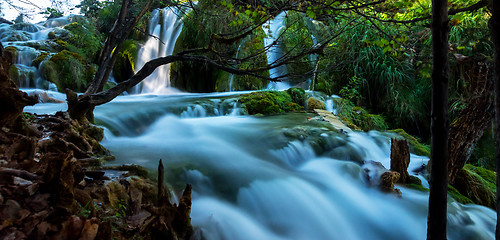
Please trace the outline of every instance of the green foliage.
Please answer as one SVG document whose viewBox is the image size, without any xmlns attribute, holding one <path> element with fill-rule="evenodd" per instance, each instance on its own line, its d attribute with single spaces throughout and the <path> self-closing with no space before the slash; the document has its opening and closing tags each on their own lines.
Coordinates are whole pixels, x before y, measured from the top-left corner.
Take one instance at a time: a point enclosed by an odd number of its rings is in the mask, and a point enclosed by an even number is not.
<svg viewBox="0 0 500 240">
<path fill-rule="evenodd" d="M 102 44 L 101 42 L 103 38 L 97 30 L 95 25 L 85 18 L 77 18 L 77 21 L 63 27 L 67 30 L 71 33 L 64 40 L 68 43 L 62 47 L 72 52 L 78 53 L 80 55 L 86 58 L 88 62 L 92 62 L 97 56 L 100 50 Z"/>
<path fill-rule="evenodd" d="M 182 31 L 177 40 L 174 53 L 177 53 L 187 49 L 205 48 L 209 46 L 211 37 L 221 36 L 228 37 L 233 33 L 238 32 L 242 27 L 251 25 L 253 20 L 244 14 L 237 14 L 233 11 L 226 11 L 226 8 L 219 8 L 220 1 L 203 0 L 198 2 L 198 8 L 203 9 L 203 14 L 197 11 L 191 11 L 183 19 L 184 24 Z M 223 81 L 228 82 L 229 75 L 223 73 L 218 69 L 206 64 L 198 62 L 176 62 L 171 65 L 171 82 L 173 86 L 184 90 L 197 92 L 201 91 L 204 92 L 229 90 L 228 84 L 224 84 L 218 82 L 219 78 L 225 77 Z M 234 80 L 235 90 L 262 89 L 268 81 L 246 76 L 234 76 Z M 213 59 L 218 59 L 220 55 L 227 56 L 235 56 L 238 50 L 239 45 L 235 42 L 231 44 L 227 44 L 214 41 L 210 47 L 214 49 L 218 54 L 209 53 L 205 55 Z M 253 50 L 262 49 L 258 47 L 263 45 L 261 35 L 261 28 L 255 30 L 255 35 L 242 40 L 241 49 L 248 47 Z M 259 56 L 251 61 L 244 63 L 234 62 L 239 68 L 245 68 L 257 65 L 265 64 L 265 57 Z M 228 24 L 236 19 L 242 21 L 242 26 Z M 241 58 L 250 53 L 245 53 L 242 49 Z M 207 13 L 215 17 L 206 17 Z"/>
<path fill-rule="evenodd" d="M 361 96 L 359 92 L 359 88 L 361 84 L 361 80 L 358 76 L 355 76 L 351 77 L 347 85 L 343 87 L 342 88 L 339 93 L 339 96 L 352 102 L 356 102 L 361 99 Z"/>
<path fill-rule="evenodd" d="M 270 115 L 277 114 L 285 112 L 292 112 L 296 111 L 303 110 L 303 107 L 293 101 L 291 96 L 285 91 L 281 92 L 275 91 L 261 91 L 259 92 L 253 92 L 249 94 L 242 95 L 239 100 L 243 105 L 247 113 L 253 115 L 257 114 Z"/>
<path fill-rule="evenodd" d="M 120 217 L 122 218 L 126 216 L 127 208 L 127 204 L 126 200 L 122 199 L 119 199 L 118 203 L 115 210 L 115 217 Z"/>
<path fill-rule="evenodd" d="M 95 205 L 94 205 L 93 201 L 88 201 L 83 208 L 80 204 L 80 210 L 78 214 L 78 216 L 86 218 L 89 218 L 93 212 L 94 212 L 98 211 L 98 207 Z"/>
<path fill-rule="evenodd" d="M 64 13 L 57 9 L 49 7 L 48 7 L 43 11 L 42 10 L 41 14 L 47 15 L 47 19 L 62 17 Z"/>
<path fill-rule="evenodd" d="M 98 0 L 82 0 L 79 5 L 75 6 L 78 8 L 80 8 L 80 12 L 86 16 L 87 17 L 92 18 L 96 18 L 98 15 L 99 10 L 104 6 L 104 5 L 105 4 Z"/>
</svg>

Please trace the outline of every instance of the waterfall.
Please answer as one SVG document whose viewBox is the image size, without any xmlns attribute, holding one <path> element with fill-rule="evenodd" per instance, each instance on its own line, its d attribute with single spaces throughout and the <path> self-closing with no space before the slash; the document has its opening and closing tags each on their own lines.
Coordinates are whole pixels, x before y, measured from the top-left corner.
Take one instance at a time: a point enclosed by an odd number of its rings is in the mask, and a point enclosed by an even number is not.
<svg viewBox="0 0 500 240">
<path fill-rule="evenodd" d="M 13 25 L 7 24 L 0 24 L 0 40 L 4 47 L 13 47 L 17 50 L 15 52 L 14 67 L 12 71 L 16 70 L 17 73 L 13 79 L 19 88 L 38 88 L 47 89 L 50 85 L 46 80 L 41 78 L 40 73 L 38 68 L 32 65 L 33 60 L 37 58 L 42 53 L 40 46 L 43 46 L 44 42 L 49 39 L 48 36 L 49 32 L 60 30 L 61 26 L 70 23 L 71 16 L 59 17 L 61 18 L 51 19 L 37 24 L 27 23 L 21 23 Z"/>
<path fill-rule="evenodd" d="M 273 20 L 270 20 L 264 24 L 263 23 L 263 28 L 266 33 L 266 37 L 264 39 L 265 46 L 268 47 L 267 56 L 267 61 L 268 65 L 272 64 L 280 60 L 281 57 L 283 57 L 283 53 L 277 41 L 280 35 L 280 31 L 285 27 L 284 22 L 286 16 L 286 12 L 282 12 L 276 16 Z M 285 90 L 291 87 L 285 80 L 280 82 L 270 82 L 267 87 L 267 89 L 280 90 Z M 270 69 L 269 72 L 271 78 L 282 76 L 287 73 L 286 65 L 282 65 L 275 68 Z"/>
<path fill-rule="evenodd" d="M 234 74 L 230 74 L 229 81 L 228 91 L 230 92 L 234 90 L 233 88 L 234 78 L 235 77 Z M 244 38 L 240 43 L 237 50 L 235 57 L 236 58 L 238 58 L 240 50 L 245 41 Z"/>
<path fill-rule="evenodd" d="M 150 36 L 144 45 L 139 51 L 138 58 L 136 64 L 136 71 L 140 70 L 144 65 L 144 64 L 153 59 L 167 56 L 172 54 L 175 46 L 176 41 L 182 30 L 182 24 L 181 20 L 176 13 L 174 9 L 170 8 L 165 8 L 163 9 L 155 9 L 152 14 L 149 24 L 149 32 Z M 157 68 L 152 74 L 142 81 L 135 92 L 142 93 L 149 93 L 162 94 L 171 92 L 170 83 L 170 63 Z"/>
</svg>

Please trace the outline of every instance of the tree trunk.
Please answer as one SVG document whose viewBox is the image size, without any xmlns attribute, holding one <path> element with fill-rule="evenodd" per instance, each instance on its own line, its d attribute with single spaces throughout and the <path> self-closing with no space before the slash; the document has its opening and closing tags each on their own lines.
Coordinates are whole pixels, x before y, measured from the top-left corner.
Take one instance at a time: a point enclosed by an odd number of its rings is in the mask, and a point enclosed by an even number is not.
<svg viewBox="0 0 500 240">
<path fill-rule="evenodd" d="M 409 175 L 407 169 L 409 165 L 410 161 L 410 153 L 408 144 L 406 140 L 393 138 L 391 141 L 390 166 L 390 170 L 400 173 L 400 177 L 398 182 L 402 183 L 406 183 L 409 179 Z"/>
<path fill-rule="evenodd" d="M 431 121 L 431 158 L 430 163 L 431 167 L 430 186 L 428 220 L 427 239 L 432 240 L 446 240 L 446 229 L 448 170 L 448 129 L 449 125 L 448 112 L 448 17 L 447 6 L 448 2 L 445 0 L 432 0 L 432 21 L 431 25 L 432 37 L 433 66 L 432 71 L 432 98 Z"/>
<path fill-rule="evenodd" d="M 453 185 L 459 172 L 467 162 L 472 154 L 476 143 L 480 139 L 484 132 L 490 125 L 493 114 L 493 101 L 491 97 L 493 92 L 491 76 L 488 72 L 487 66 L 483 63 L 479 62 L 478 66 L 471 69 L 477 69 L 480 71 L 474 72 L 468 75 L 473 76 L 471 80 L 471 95 L 464 110 L 462 110 L 458 118 L 454 120 L 450 127 L 449 138 L 449 160 L 448 171 L 449 183 Z"/>
<path fill-rule="evenodd" d="M 497 145 L 496 156 L 497 183 L 497 189 L 496 193 L 497 201 L 497 207 L 496 205 L 497 215 L 496 239 L 500 240 L 500 183 L 500 164 L 500 99 L 500 0 L 493 0 L 491 8 L 492 13 L 492 17 L 490 20 L 490 27 L 492 35 L 492 39 L 494 47 L 494 57 L 495 63 L 493 79 L 494 79 L 495 99 L 495 109 L 496 131 L 496 141 Z"/>
<path fill-rule="evenodd" d="M 100 55 L 99 62 L 99 67 L 96 73 L 93 81 L 86 91 L 84 95 L 94 94 L 101 91 L 106 83 L 110 75 L 110 73 L 115 63 L 124 41 L 126 40 L 130 33 L 135 27 L 139 21 L 149 9 L 152 3 L 152 0 L 148 0 L 137 15 L 132 15 L 131 10 L 135 4 L 133 0 L 122 0 L 122 6 L 118 17 L 106 40 Z"/>
</svg>

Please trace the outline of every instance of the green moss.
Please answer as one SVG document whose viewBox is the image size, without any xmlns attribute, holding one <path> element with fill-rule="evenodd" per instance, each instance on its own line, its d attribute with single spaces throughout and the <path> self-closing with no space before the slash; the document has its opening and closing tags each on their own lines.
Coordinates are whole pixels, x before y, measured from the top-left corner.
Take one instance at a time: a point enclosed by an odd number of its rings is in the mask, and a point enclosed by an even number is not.
<svg viewBox="0 0 500 240">
<path fill-rule="evenodd" d="M 388 132 L 395 133 L 407 140 L 410 146 L 410 151 L 418 155 L 425 156 L 430 156 L 430 146 L 420 143 L 417 138 L 407 133 L 402 129 L 394 129 L 392 130 L 388 130 Z"/>
<path fill-rule="evenodd" d="M 494 209 L 496 206 L 496 175 L 493 171 L 478 167 L 468 164 L 466 164 L 462 170 L 457 173 L 456 179 L 454 183 L 454 187 L 462 194 L 473 201 L 474 203 L 486 206 Z"/>
<path fill-rule="evenodd" d="M 45 61 L 40 65 L 40 69 L 42 76 L 49 81 L 55 83 L 59 91 L 63 91 L 67 88 L 77 91 L 82 92 L 87 88 L 87 86 L 92 80 L 96 70 L 94 66 L 86 63 L 83 57 L 76 53 L 64 50 L 52 56 L 49 60 Z"/>
<path fill-rule="evenodd" d="M 9 75 L 10 79 L 16 83 L 18 83 L 20 78 L 19 71 L 18 67 L 16 65 L 12 65 L 9 70 Z"/>
<path fill-rule="evenodd" d="M 296 88 L 294 87 L 287 90 L 286 91 L 291 97 L 293 102 L 294 102 L 300 105 L 304 105 L 306 98 L 305 94 L 305 90 L 301 88 Z"/>
<path fill-rule="evenodd" d="M 428 189 L 424 187 L 420 184 L 421 185 L 417 184 L 411 183 L 410 184 L 406 184 L 405 187 L 407 188 L 416 190 L 424 192 L 429 192 L 429 189 Z"/>
<path fill-rule="evenodd" d="M 489 170 L 485 168 L 474 166 L 470 164 L 466 164 L 464 167 L 464 169 L 474 173 L 478 175 L 487 182 L 496 186 L 496 173 L 493 171 Z M 490 185 L 490 187 L 492 190 L 494 186 Z"/>
<path fill-rule="evenodd" d="M 307 109 L 310 113 L 311 112 L 315 109 L 325 109 L 325 103 L 323 101 L 319 100 L 318 99 L 313 97 L 309 97 L 307 100 Z"/>
<path fill-rule="evenodd" d="M 31 66 L 34 66 L 38 68 L 41 62 L 46 59 L 49 54 L 48 52 L 42 52 L 38 57 L 33 60 Z"/>
<path fill-rule="evenodd" d="M 356 106 L 350 101 L 342 98 L 334 99 L 340 118 L 347 126 L 353 129 L 360 129 L 364 131 L 377 130 L 381 131 L 385 131 L 388 127 L 386 123 L 384 118 L 380 115 L 370 113 L 364 109 Z"/>
<path fill-rule="evenodd" d="M 56 37 L 56 35 L 54 31 L 52 31 L 48 33 L 48 38 L 51 39 L 55 39 Z"/>
<path fill-rule="evenodd" d="M 6 51 L 7 51 L 11 53 L 13 57 L 17 57 L 18 55 L 18 49 L 16 47 L 12 46 L 8 46 L 3 49 Z"/>
<path fill-rule="evenodd" d="M 473 201 L 460 193 L 457 189 L 450 185 L 448 185 L 448 195 L 450 196 L 458 202 L 464 204 L 474 203 Z"/>
<path fill-rule="evenodd" d="M 421 191 L 427 192 L 430 190 L 427 188 L 423 187 L 421 180 L 417 177 L 412 175 L 411 174 L 406 185 L 404 186 L 410 189 L 413 189 Z"/>
<path fill-rule="evenodd" d="M 285 112 L 289 112 L 298 111 L 303 109 L 303 107 L 294 102 L 291 97 L 287 92 L 267 91 L 262 91 L 260 92 L 255 92 L 248 94 L 242 95 L 239 100 L 243 105 L 248 114 L 252 115 L 257 114 L 271 115 Z"/>
</svg>

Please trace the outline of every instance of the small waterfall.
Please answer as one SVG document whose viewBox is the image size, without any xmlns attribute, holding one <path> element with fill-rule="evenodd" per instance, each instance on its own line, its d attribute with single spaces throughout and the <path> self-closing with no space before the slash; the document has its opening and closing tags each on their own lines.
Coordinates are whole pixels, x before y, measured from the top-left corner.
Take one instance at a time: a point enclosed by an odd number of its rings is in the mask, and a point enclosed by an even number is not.
<svg viewBox="0 0 500 240">
<path fill-rule="evenodd" d="M 49 33 L 51 32 L 66 31 L 61 28 L 70 23 L 75 15 L 70 15 L 45 21 L 37 24 L 30 23 L 6 24 L 0 24 L 0 40 L 4 47 L 11 47 L 15 48 L 14 70 L 18 71 L 13 77 L 13 79 L 19 88 L 35 88 L 46 89 L 50 88 L 51 84 L 41 77 L 40 70 L 36 67 L 32 65 L 33 60 L 37 58 L 42 52 L 44 48 L 47 43 Z"/>
<path fill-rule="evenodd" d="M 228 90 L 229 92 L 233 91 L 233 90 L 234 76 L 235 78 L 234 74 L 230 74 Z M 238 58 L 240 50 L 245 41 L 244 38 L 239 45 L 236 53 L 235 58 Z"/>
<path fill-rule="evenodd" d="M 140 70 L 149 60 L 167 56 L 172 54 L 175 46 L 176 41 L 182 30 L 182 24 L 181 20 L 176 14 L 174 9 L 168 8 L 162 9 L 155 9 L 152 14 L 149 24 L 149 34 L 151 35 L 139 52 L 138 59 L 136 65 L 136 70 Z M 163 94 L 173 91 L 170 88 L 170 78 L 169 74 L 170 70 L 170 63 L 157 68 L 150 76 L 148 76 L 136 90 L 137 93 L 150 93 Z"/>
<path fill-rule="evenodd" d="M 267 35 L 264 39 L 265 46 L 269 48 L 267 52 L 267 60 L 268 64 L 272 64 L 279 60 L 283 55 L 283 53 L 278 43 L 272 44 L 280 37 L 280 31 L 285 27 L 284 22 L 286 16 L 286 12 L 281 12 L 283 13 L 278 14 L 274 19 L 269 21 L 262 26 Z M 270 82 L 266 89 L 281 90 L 285 90 L 291 87 L 286 81 L 282 81 L 280 82 Z M 278 77 L 286 74 L 287 70 L 285 64 L 275 68 L 270 69 L 269 72 L 271 78 Z"/>
</svg>

